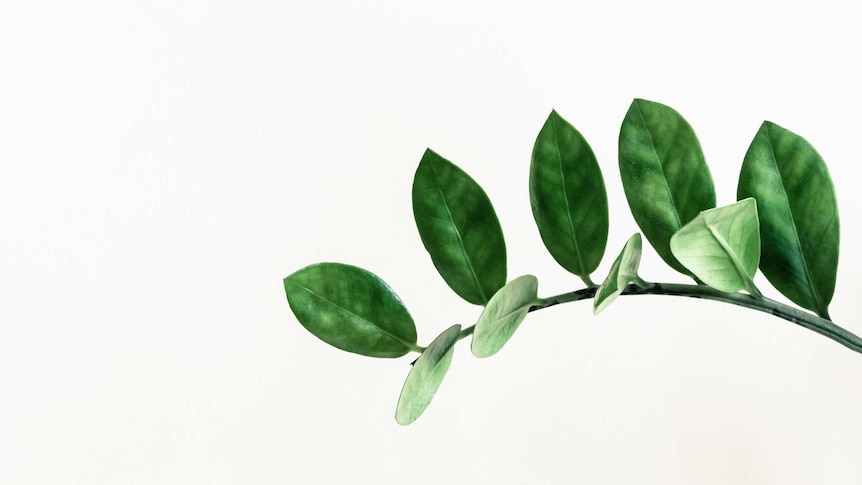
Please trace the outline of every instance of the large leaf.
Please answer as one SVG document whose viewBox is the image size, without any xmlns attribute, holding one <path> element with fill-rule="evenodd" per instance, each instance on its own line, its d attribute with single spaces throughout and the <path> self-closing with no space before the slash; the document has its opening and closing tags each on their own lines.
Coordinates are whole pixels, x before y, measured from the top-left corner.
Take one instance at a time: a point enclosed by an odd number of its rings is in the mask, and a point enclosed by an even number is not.
<svg viewBox="0 0 862 485">
<path fill-rule="evenodd" d="M 428 148 L 423 156 L 415 174 L 412 192 L 414 217 L 423 243 L 438 271 L 450 287 L 461 297 L 471 303 L 482 305 L 506 282 L 506 250 L 501 227 L 490 201 L 484 191 L 472 178 L 459 168 Z"/>
<path fill-rule="evenodd" d="M 529 311 L 530 307 L 539 302 L 537 295 L 537 280 L 535 276 L 525 275 L 511 281 L 497 292 L 493 296 L 484 309 L 475 327 L 471 348 L 472 353 L 477 357 L 488 357 L 498 352 L 512 336 Z"/>
<path fill-rule="evenodd" d="M 631 282 L 645 287 L 646 283 L 637 275 L 642 251 L 642 239 L 640 234 L 636 233 L 626 242 L 621 252 L 612 265 L 607 277 L 601 286 L 597 289 L 594 299 L 594 315 L 598 315 L 602 311 L 621 294 Z"/>
<path fill-rule="evenodd" d="M 760 266 L 770 283 L 791 301 L 828 319 L 828 306 L 834 293 L 839 250 L 839 220 L 833 183 L 823 159 L 805 139 L 773 123 L 764 122 L 757 133 L 746 154 L 739 179 L 738 198 L 754 197 L 758 202 L 763 249 Z"/>
<path fill-rule="evenodd" d="M 351 352 L 374 357 L 399 357 L 416 348 L 417 335 L 413 320 L 401 301 L 389 286 L 375 275 L 358 267 L 337 263 L 319 263 L 299 270 L 284 279 L 284 285 L 289 305 L 300 323 L 314 335 L 333 346 Z"/>
<path fill-rule="evenodd" d="M 594 153 L 582 135 L 555 111 L 551 111 L 533 146 L 529 185 L 532 211 L 544 244 L 556 261 L 568 271 L 589 281 L 589 276 L 598 266 L 604 253 L 608 234 L 608 207 L 604 181 Z"/>
<path fill-rule="evenodd" d="M 672 237 L 670 245 L 675 257 L 696 276 L 706 284 L 721 291 L 735 292 L 745 288 L 750 294 L 760 295 L 753 283 L 753 277 L 757 269 L 761 250 L 757 205 L 754 198 L 748 198 L 731 205 L 704 211 Z"/>
<path fill-rule="evenodd" d="M 673 255 L 670 249 L 670 238 L 701 211 L 715 207 L 715 193 L 712 178 L 704 158 L 699 141 L 689 123 L 677 112 L 668 106 L 640 99 L 634 99 L 621 126 L 619 141 L 619 164 L 624 190 L 634 218 L 648 240 L 665 262 L 678 271 L 688 273 Z"/>
<path fill-rule="evenodd" d="M 421 356 L 417 359 L 408 375 L 401 392 L 395 414 L 396 420 L 399 424 L 408 425 L 417 419 L 425 410 L 434 396 L 450 366 L 454 351 L 454 346 L 457 341 L 461 329 L 461 325 L 454 325 L 442 333 L 423 351 Z"/>
</svg>

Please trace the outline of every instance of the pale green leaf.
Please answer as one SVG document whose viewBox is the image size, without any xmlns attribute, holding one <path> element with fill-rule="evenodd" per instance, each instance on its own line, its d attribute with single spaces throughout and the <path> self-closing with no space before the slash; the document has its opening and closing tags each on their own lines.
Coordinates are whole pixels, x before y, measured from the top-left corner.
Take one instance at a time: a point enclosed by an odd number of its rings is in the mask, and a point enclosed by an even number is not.
<svg viewBox="0 0 862 485">
<path fill-rule="evenodd" d="M 486 306 L 476 325 L 471 345 L 471 351 L 477 357 L 488 357 L 498 352 L 512 336 L 529 311 L 530 307 L 538 302 L 537 291 L 538 282 L 535 276 L 525 275 L 511 281 L 495 293 Z"/>
<path fill-rule="evenodd" d="M 749 293 L 760 295 L 753 283 L 753 277 L 756 271 L 760 257 L 760 236 L 756 201 L 751 197 L 731 205 L 704 211 L 672 237 L 670 247 L 677 259 L 706 284 L 721 291 L 735 292 L 745 288 Z"/>
<path fill-rule="evenodd" d="M 402 389 L 397 406 L 395 416 L 398 423 L 404 425 L 410 424 L 414 421 L 425 411 L 442 382 L 450 366 L 454 352 L 454 348 L 461 330 L 461 325 L 453 325 L 438 336 L 422 353 L 414 363 L 407 377 Z"/>
<path fill-rule="evenodd" d="M 636 233 L 626 242 L 621 252 L 612 265 L 609 274 L 601 286 L 597 289 L 594 299 L 594 313 L 596 316 L 621 294 L 630 283 L 644 284 L 643 280 L 637 274 L 642 251 L 642 239 L 640 234 Z"/>
</svg>

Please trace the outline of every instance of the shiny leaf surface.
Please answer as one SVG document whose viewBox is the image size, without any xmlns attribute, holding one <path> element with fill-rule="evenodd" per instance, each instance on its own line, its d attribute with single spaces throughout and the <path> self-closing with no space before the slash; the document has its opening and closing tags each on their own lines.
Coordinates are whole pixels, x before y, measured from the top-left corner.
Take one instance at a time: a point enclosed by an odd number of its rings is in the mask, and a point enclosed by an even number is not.
<svg viewBox="0 0 862 485">
<path fill-rule="evenodd" d="M 401 357 L 415 348 L 417 339 L 415 325 L 409 313 L 393 290 L 377 276 L 358 267 L 337 263 L 319 263 L 299 270 L 284 279 L 284 286 L 290 307 L 301 324 L 314 335 L 331 345 L 346 351 L 373 357 Z"/>
<path fill-rule="evenodd" d="M 608 205 L 604 182 L 594 153 L 582 135 L 555 111 L 551 111 L 535 142 L 532 153 L 529 184 L 532 211 L 542 239 L 547 249 L 558 263 L 571 273 L 586 278 L 597 268 L 603 256 L 608 236 Z"/>
<path fill-rule="evenodd" d="M 483 311 L 476 325 L 471 345 L 471 351 L 477 357 L 488 357 L 498 352 L 512 336 L 526 316 L 530 307 L 538 302 L 537 291 L 538 282 L 535 276 L 525 275 L 511 281 L 494 294 Z"/>
<path fill-rule="evenodd" d="M 454 346 L 457 341 L 461 329 L 461 325 L 454 325 L 443 332 L 425 349 L 413 365 L 403 386 L 396 409 L 396 421 L 402 425 L 409 425 L 414 421 L 425 411 L 439 387 L 449 368 L 454 352 Z"/>
<path fill-rule="evenodd" d="M 644 284 L 637 273 L 640 262 L 642 250 L 642 239 L 640 234 L 636 233 L 626 242 L 621 252 L 614 262 L 606 279 L 596 292 L 594 299 L 594 314 L 597 315 L 615 300 L 630 283 Z"/>
<path fill-rule="evenodd" d="M 670 246 L 677 259 L 706 284 L 721 291 L 734 292 L 744 289 L 753 294 L 760 294 L 754 287 L 752 280 L 758 266 L 761 246 L 756 201 L 752 198 L 748 198 L 728 206 L 704 211 L 672 237 Z"/>
<path fill-rule="evenodd" d="M 415 174 L 412 192 L 414 217 L 423 243 L 439 273 L 453 290 L 466 301 L 479 305 L 485 305 L 489 299 L 506 282 L 506 250 L 501 227 L 490 201 L 480 186 L 462 170 L 430 149 L 425 152 Z"/>
<path fill-rule="evenodd" d="M 668 106 L 636 98 L 628 110 L 621 128 L 619 140 L 619 164 L 624 190 L 633 215 L 644 235 L 665 262 L 678 271 L 688 273 L 673 255 L 670 249 L 670 238 L 684 225 L 697 216 L 700 211 L 715 207 L 715 193 L 712 178 L 704 158 L 700 144 L 691 126 L 680 114 Z"/>
<path fill-rule="evenodd" d="M 757 133 L 746 154 L 739 179 L 738 198 L 754 197 L 757 201 L 760 218 L 763 252 L 760 267 L 769 282 L 791 301 L 828 319 L 828 307 L 834 292 L 839 250 L 839 221 L 834 186 L 824 161 L 814 148 L 803 138 L 773 123 L 764 122 Z"/>
</svg>

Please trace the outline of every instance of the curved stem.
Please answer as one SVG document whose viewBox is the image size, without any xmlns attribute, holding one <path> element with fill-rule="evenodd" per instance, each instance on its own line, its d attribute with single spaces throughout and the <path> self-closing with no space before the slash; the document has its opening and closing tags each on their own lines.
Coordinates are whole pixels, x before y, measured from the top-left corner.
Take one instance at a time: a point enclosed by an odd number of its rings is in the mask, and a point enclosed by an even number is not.
<svg viewBox="0 0 862 485">
<path fill-rule="evenodd" d="M 726 293 L 704 285 L 697 285 L 666 283 L 648 283 L 642 287 L 632 284 L 628 285 L 621 294 L 626 295 L 663 295 L 687 297 L 719 301 L 767 313 L 799 325 L 829 338 L 857 352 L 862 353 L 862 338 L 828 320 L 770 299 L 762 296 L 754 296 L 741 293 Z M 590 299 L 595 296 L 597 286 L 545 298 L 528 310 L 532 312 L 560 304 Z M 459 340 L 473 334 L 473 326 L 462 329 Z"/>
</svg>

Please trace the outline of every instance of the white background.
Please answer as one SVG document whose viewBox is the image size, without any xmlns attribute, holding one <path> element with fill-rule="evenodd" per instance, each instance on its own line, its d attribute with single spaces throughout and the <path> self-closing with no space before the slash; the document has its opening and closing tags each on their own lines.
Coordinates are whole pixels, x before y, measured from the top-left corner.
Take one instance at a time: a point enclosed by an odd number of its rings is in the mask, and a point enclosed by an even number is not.
<svg viewBox="0 0 862 485">
<path fill-rule="evenodd" d="M 306 2 L 304 1 L 4 2 L 0 14 L 0 484 L 539 483 L 859 484 L 862 476 L 862 355 L 787 322 L 728 305 L 666 297 L 621 298 L 595 319 L 587 302 L 532 313 L 508 346 L 491 359 L 476 360 L 462 341 L 447 377 L 427 412 L 410 428 L 394 423 L 395 404 L 411 358 L 375 360 L 333 350 L 300 327 L 285 301 L 281 278 L 313 262 L 338 260 L 376 272 L 398 292 L 416 319 L 422 345 L 453 323 L 472 324 L 480 310 L 456 297 L 437 275 L 414 227 L 410 199 L 411 178 L 425 147 L 431 147 L 470 173 L 489 193 L 506 235 L 510 279 L 527 272 L 538 276 L 542 297 L 576 289 L 581 282 L 557 266 L 543 247 L 528 207 L 527 178 L 531 146 L 550 109 L 555 108 L 589 139 L 604 172 L 612 214 L 608 254 L 593 279 L 601 280 L 626 238 L 637 229 L 628 211 L 616 168 L 618 129 L 632 97 L 673 105 L 697 131 L 714 177 L 720 205 L 733 202 L 741 159 L 762 120 L 769 119 L 806 137 L 824 155 L 835 182 L 842 221 L 841 261 L 831 316 L 850 330 L 861 334 L 862 221 L 858 171 L 862 74 L 859 16 L 848 2 L 613 2 Z M 641 274 L 648 280 L 687 281 L 664 266 L 651 248 L 646 250 Z M 779 297 L 763 278 L 757 279 L 767 296 Z"/>
</svg>

